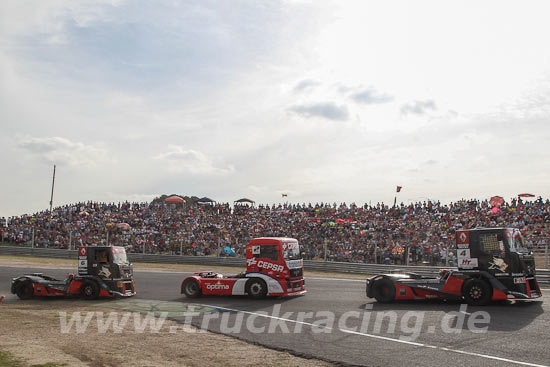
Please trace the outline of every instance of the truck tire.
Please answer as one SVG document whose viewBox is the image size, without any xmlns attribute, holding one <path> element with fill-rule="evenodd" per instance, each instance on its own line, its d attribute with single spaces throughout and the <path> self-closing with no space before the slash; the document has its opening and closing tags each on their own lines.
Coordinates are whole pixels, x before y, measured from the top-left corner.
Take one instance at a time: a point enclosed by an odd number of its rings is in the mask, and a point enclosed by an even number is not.
<svg viewBox="0 0 550 367">
<path fill-rule="evenodd" d="M 201 294 L 201 289 L 197 281 L 196 280 L 191 278 L 192 279 L 186 279 L 183 284 L 182 289 L 184 294 L 189 298 L 196 298 L 200 296 Z"/>
<path fill-rule="evenodd" d="M 264 298 L 267 294 L 267 286 L 264 280 L 258 278 L 254 278 L 247 281 L 245 289 L 249 297 L 256 299 Z"/>
<path fill-rule="evenodd" d="M 474 306 L 478 306 L 487 305 L 491 300 L 493 291 L 491 286 L 487 281 L 482 279 L 473 278 L 466 281 L 463 286 L 462 291 L 463 296 L 465 301 L 470 305 Z"/>
<path fill-rule="evenodd" d="M 98 298 L 99 296 L 99 287 L 97 283 L 93 281 L 84 281 L 80 289 L 81 294 L 84 299 L 89 300 L 93 300 Z"/>
<path fill-rule="evenodd" d="M 372 289 L 374 298 L 381 303 L 390 303 L 394 301 L 396 292 L 395 287 L 392 281 L 385 278 L 383 278 L 376 281 L 375 282 Z"/>
<path fill-rule="evenodd" d="M 27 300 L 32 298 L 34 293 L 34 288 L 32 282 L 28 281 L 23 281 L 17 284 L 16 289 L 16 295 L 22 300 Z"/>
</svg>

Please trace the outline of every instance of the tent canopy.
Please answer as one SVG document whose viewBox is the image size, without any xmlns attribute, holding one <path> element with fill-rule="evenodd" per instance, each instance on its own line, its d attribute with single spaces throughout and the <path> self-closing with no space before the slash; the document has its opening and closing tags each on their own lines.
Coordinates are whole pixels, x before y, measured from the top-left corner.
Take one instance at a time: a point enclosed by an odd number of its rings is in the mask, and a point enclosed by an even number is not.
<svg viewBox="0 0 550 367">
<path fill-rule="evenodd" d="M 197 200 L 197 203 L 202 204 L 206 204 L 215 203 L 215 201 L 207 197 L 204 197 Z"/>
<path fill-rule="evenodd" d="M 518 197 L 523 198 L 531 198 L 535 197 L 535 195 L 527 193 L 521 193 L 523 194 L 519 194 Z"/>
<path fill-rule="evenodd" d="M 256 203 L 252 200 L 247 198 L 241 198 L 243 199 L 236 200 L 235 203 L 248 203 L 252 204 Z"/>
</svg>

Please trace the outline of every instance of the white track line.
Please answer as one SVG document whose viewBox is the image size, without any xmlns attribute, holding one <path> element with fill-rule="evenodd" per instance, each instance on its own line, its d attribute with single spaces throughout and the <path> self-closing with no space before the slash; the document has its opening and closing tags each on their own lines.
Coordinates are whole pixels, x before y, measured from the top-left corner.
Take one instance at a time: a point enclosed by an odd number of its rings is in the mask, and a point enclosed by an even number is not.
<svg viewBox="0 0 550 367">
<path fill-rule="evenodd" d="M 344 329 L 338 329 L 335 330 L 345 333 L 352 334 L 376 339 L 420 347 L 461 354 L 488 359 L 511 363 L 521 365 L 535 367 L 550 367 L 550 366 L 514 360 L 501 357 L 454 349 L 415 342 L 377 335 L 365 333 Z M 211 305 L 201 304 L 203 306 L 210 307 L 235 312 L 240 312 L 247 314 L 266 318 L 273 319 L 299 324 L 306 325 L 312 327 L 320 328 L 333 331 L 336 329 L 324 326 L 315 325 L 311 323 L 278 317 L 252 312 Z"/>
</svg>

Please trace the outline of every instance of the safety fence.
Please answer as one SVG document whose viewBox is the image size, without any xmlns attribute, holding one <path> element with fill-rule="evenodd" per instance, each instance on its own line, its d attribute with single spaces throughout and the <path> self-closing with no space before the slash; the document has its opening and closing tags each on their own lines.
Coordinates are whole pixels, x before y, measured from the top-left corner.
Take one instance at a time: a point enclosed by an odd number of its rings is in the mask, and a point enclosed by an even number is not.
<svg viewBox="0 0 550 367">
<path fill-rule="evenodd" d="M 305 270 L 313 270 L 323 272 L 348 273 L 369 275 L 382 273 L 395 272 L 413 272 L 425 276 L 433 276 L 437 275 L 439 271 L 446 267 L 424 266 L 383 265 L 359 263 L 304 260 L 304 266 Z M 130 262 L 159 263 L 186 264 L 192 264 L 204 266 L 226 266 L 245 267 L 245 259 L 241 258 L 227 257 L 195 256 L 162 255 L 146 254 L 134 254 L 132 253 L 128 255 Z M 67 259 L 77 259 L 77 251 L 60 249 L 28 248 L 5 246 L 0 246 L 0 255 L 22 256 Z M 544 269 L 537 269 L 537 277 L 541 285 L 550 285 L 550 270 Z M 207 269 L 197 269 L 200 270 L 209 270 Z"/>
</svg>

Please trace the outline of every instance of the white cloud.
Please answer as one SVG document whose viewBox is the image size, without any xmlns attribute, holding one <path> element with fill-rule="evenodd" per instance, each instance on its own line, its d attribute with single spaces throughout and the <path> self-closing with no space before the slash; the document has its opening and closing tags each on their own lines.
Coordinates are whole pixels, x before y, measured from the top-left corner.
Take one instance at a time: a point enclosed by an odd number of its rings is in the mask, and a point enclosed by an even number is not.
<svg viewBox="0 0 550 367">
<path fill-rule="evenodd" d="M 18 143 L 18 147 L 26 152 L 31 157 L 50 164 L 54 164 L 62 166 L 79 167 L 94 166 L 101 162 L 106 157 L 107 153 L 106 149 L 97 146 L 89 145 L 79 142 L 74 142 L 65 138 L 59 137 L 22 137 Z"/>
<path fill-rule="evenodd" d="M 377 104 L 391 102 L 394 98 L 390 95 L 379 92 L 372 88 L 367 88 L 353 92 L 350 96 L 351 99 L 358 103 L 367 104 Z"/>
<path fill-rule="evenodd" d="M 435 111 L 437 108 L 435 102 L 432 100 L 425 100 L 423 101 L 417 101 L 411 102 L 406 104 L 401 107 L 401 113 L 405 115 L 411 114 L 422 115 L 426 114 L 429 111 Z"/>
<path fill-rule="evenodd" d="M 317 103 L 314 103 L 299 105 L 292 106 L 288 108 L 289 111 L 308 118 L 315 117 L 320 117 L 331 120 L 336 120 L 343 121 L 349 119 L 349 114 L 347 106 L 343 105 L 338 105 L 332 102 L 321 102 Z"/>
<path fill-rule="evenodd" d="M 169 151 L 160 154 L 154 157 L 154 159 L 165 162 L 171 171 L 185 173 L 190 173 L 193 175 L 227 175 L 233 173 L 236 169 L 231 165 L 224 167 L 215 167 L 211 159 L 201 152 L 193 149 L 186 149 L 181 146 L 171 146 Z"/>
</svg>

